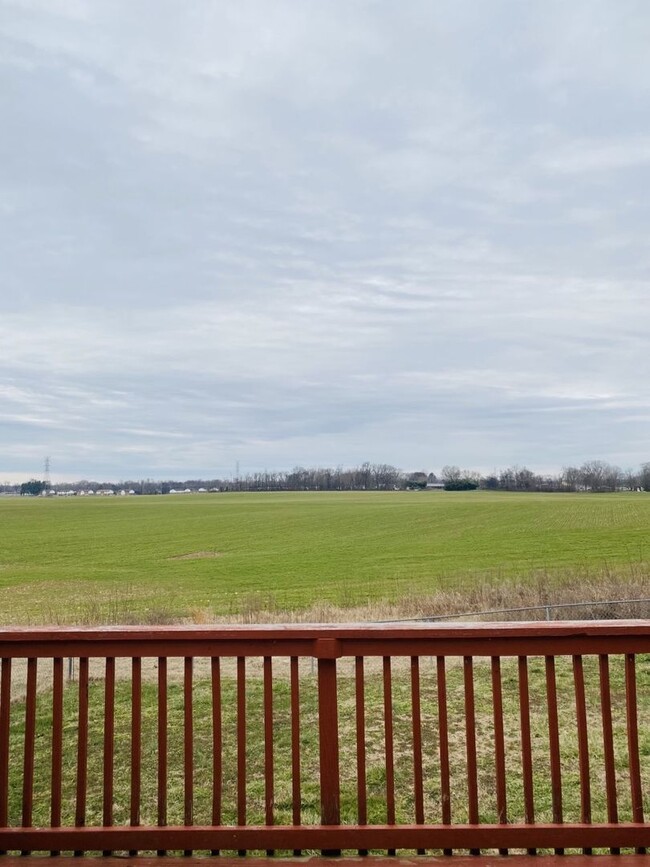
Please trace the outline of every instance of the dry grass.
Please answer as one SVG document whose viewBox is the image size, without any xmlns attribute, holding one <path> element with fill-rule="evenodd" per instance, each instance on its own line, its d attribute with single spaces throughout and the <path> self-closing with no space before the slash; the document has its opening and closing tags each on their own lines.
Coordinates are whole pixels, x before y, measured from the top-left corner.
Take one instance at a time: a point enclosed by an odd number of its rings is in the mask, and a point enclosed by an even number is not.
<svg viewBox="0 0 650 867">
<path fill-rule="evenodd" d="M 280 604 L 272 592 L 252 592 L 239 595 L 236 610 L 220 611 L 208 606 L 183 607 L 175 596 L 170 596 L 167 602 L 151 604 L 145 588 L 130 585 L 120 590 L 114 587 L 99 588 L 91 594 L 76 591 L 74 607 L 62 614 L 60 608 L 43 608 L 39 622 L 58 625 L 162 625 L 180 623 L 210 624 L 227 623 L 323 623 L 378 622 L 394 620 L 454 618 L 463 615 L 465 620 L 535 620 L 547 618 L 546 605 L 565 605 L 570 607 L 549 610 L 550 619 L 558 620 L 650 618 L 650 602 L 625 602 L 650 597 L 650 566 L 631 565 L 617 570 L 566 569 L 558 579 L 557 573 L 538 572 L 527 582 L 519 582 L 514 578 L 491 576 L 467 576 L 460 585 L 425 594 L 413 589 L 392 600 L 370 600 L 363 604 L 338 605 L 321 598 L 298 610 Z M 481 616 L 478 612 L 491 612 L 519 608 L 525 610 Z M 67 593 L 69 589 L 63 586 L 51 592 Z M 621 600 L 614 605 L 603 604 L 613 600 Z"/>
<path fill-rule="evenodd" d="M 240 612 L 219 616 L 209 609 L 193 609 L 189 617 L 195 623 L 240 623 L 244 624 L 292 622 L 305 623 L 381 622 L 393 620 L 453 618 L 462 616 L 469 620 L 544 620 L 549 616 L 553 620 L 641 619 L 650 617 L 650 601 L 638 602 L 625 600 L 643 600 L 650 596 L 650 570 L 636 566 L 623 570 L 565 570 L 559 582 L 556 575 L 539 572 L 527 583 L 519 583 L 514 579 L 464 581 L 462 588 L 444 589 L 428 594 L 412 591 L 392 601 L 371 601 L 366 604 L 342 607 L 320 600 L 299 611 L 292 611 L 278 605 L 272 594 L 250 594 L 240 599 Z M 490 613 L 505 609 L 522 609 L 495 615 Z M 551 605 L 565 605 L 571 607 L 547 610 Z M 602 604 L 620 599 L 615 605 Z"/>
<path fill-rule="evenodd" d="M 173 561 L 195 560 L 210 559 L 215 559 L 223 556 L 223 553 L 216 551 L 197 551 L 180 555 L 176 555 L 166 559 Z"/>
</svg>

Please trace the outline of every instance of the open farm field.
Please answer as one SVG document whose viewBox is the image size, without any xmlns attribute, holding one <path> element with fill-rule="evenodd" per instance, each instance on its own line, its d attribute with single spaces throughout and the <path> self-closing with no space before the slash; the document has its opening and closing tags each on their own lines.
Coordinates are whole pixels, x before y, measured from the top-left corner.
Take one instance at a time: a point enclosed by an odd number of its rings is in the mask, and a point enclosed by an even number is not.
<svg viewBox="0 0 650 867">
<path fill-rule="evenodd" d="M 251 620 L 298 615 L 307 609 L 312 619 L 324 619 L 323 606 L 344 609 L 402 601 L 402 609 L 386 608 L 386 613 L 410 616 L 440 613 L 436 601 L 454 599 L 458 611 L 562 599 L 607 598 L 609 594 L 647 595 L 650 571 L 650 496 L 639 494 L 590 495 L 390 492 L 382 493 L 304 493 L 196 495 L 93 499 L 0 499 L 0 623 L 165 621 L 189 617 L 197 621 L 240 615 Z"/>
</svg>

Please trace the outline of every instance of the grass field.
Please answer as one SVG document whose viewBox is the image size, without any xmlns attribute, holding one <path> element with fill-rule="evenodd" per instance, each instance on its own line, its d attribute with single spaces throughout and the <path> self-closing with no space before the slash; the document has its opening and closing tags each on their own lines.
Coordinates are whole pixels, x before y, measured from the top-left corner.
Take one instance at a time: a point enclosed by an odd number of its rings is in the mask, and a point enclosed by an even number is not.
<svg viewBox="0 0 650 867">
<path fill-rule="evenodd" d="M 529 598 L 574 598 L 577 591 L 602 598 L 612 593 L 640 593 L 649 585 L 650 496 L 639 494 L 593 495 L 559 495 L 419 492 L 389 493 L 312 493 L 197 495 L 108 499 L 0 499 L 0 618 L 2 622 L 89 622 L 191 618 L 198 620 L 244 613 L 251 619 L 329 604 L 343 608 L 394 600 L 411 600 L 414 606 L 431 604 L 442 594 L 456 599 L 459 607 L 518 604 Z"/>
</svg>

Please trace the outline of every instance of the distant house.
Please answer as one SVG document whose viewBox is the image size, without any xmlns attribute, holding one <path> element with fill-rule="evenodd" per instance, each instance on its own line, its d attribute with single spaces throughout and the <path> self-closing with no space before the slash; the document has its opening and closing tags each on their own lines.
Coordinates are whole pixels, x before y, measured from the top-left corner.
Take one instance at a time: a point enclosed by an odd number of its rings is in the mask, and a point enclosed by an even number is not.
<svg viewBox="0 0 650 867">
<path fill-rule="evenodd" d="M 440 481 L 434 473 L 429 473 L 426 484 L 427 489 L 434 489 L 444 490 L 444 482 Z"/>
</svg>

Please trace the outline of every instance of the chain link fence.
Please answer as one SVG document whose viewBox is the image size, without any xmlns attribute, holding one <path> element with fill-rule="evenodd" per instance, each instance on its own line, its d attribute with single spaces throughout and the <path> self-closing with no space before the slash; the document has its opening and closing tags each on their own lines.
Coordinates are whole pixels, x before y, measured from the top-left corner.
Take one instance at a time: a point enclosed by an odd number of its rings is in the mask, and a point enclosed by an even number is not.
<svg viewBox="0 0 650 867">
<path fill-rule="evenodd" d="M 484 619 L 493 619 L 513 621 L 541 620 L 550 621 L 572 620 L 643 619 L 650 619 L 650 598 L 640 598 L 639 599 L 609 600 L 566 603 L 552 603 L 512 608 L 495 609 L 403 619 L 378 621 L 384 623 L 407 622 L 437 622 L 458 620 L 467 621 L 480 621 Z"/>
</svg>

